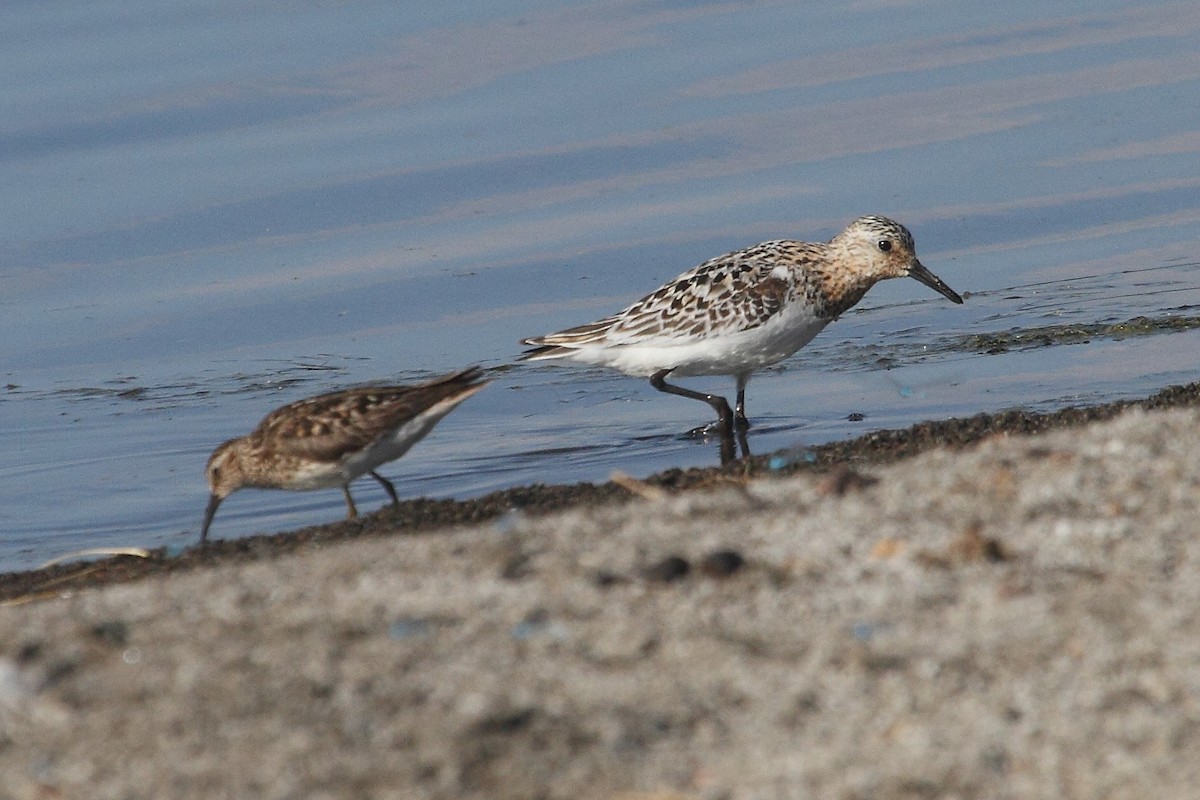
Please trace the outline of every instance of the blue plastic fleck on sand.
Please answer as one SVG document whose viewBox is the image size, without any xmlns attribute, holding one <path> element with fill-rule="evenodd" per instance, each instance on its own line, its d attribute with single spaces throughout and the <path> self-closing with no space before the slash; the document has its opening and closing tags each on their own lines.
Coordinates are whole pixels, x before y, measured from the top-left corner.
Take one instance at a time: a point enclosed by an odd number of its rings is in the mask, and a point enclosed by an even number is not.
<svg viewBox="0 0 1200 800">
<path fill-rule="evenodd" d="M 430 635 L 431 627 L 427 620 L 420 618 L 405 617 L 396 620 L 389 624 L 388 629 L 389 638 L 396 641 L 415 638 L 420 638 Z"/>
<path fill-rule="evenodd" d="M 556 640 L 564 640 L 568 635 L 566 628 L 560 624 L 546 619 L 532 619 L 519 622 L 512 627 L 510 634 L 513 639 L 520 640 L 527 640 L 544 637 Z"/>
<path fill-rule="evenodd" d="M 779 471 L 798 461 L 802 461 L 806 463 L 815 463 L 817 459 L 816 453 L 808 448 L 802 451 L 798 450 L 792 450 L 785 453 L 772 456 L 768 461 L 768 469 L 774 471 Z"/>
</svg>

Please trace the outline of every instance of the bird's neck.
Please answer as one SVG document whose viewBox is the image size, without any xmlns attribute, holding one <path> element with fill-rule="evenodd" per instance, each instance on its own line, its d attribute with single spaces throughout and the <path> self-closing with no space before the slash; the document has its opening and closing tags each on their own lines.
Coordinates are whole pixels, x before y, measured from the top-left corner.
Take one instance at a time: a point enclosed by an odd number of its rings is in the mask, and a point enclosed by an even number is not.
<svg viewBox="0 0 1200 800">
<path fill-rule="evenodd" d="M 865 273 L 840 268 L 836 270 L 815 270 L 814 275 L 821 299 L 820 310 L 821 316 L 831 319 L 835 319 L 858 303 L 878 279 Z"/>
</svg>

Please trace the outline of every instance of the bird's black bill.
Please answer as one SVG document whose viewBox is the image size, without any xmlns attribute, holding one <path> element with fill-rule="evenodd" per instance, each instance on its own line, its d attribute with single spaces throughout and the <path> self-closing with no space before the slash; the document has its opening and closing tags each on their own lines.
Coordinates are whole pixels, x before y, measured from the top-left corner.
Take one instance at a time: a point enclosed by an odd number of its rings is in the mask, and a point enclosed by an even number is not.
<svg viewBox="0 0 1200 800">
<path fill-rule="evenodd" d="M 206 543 L 207 533 L 213 518 L 222 499 L 219 495 L 211 495 L 204 515 L 200 537 L 200 544 Z"/>
<path fill-rule="evenodd" d="M 962 297 L 918 261 L 909 268 L 909 276 L 938 292 L 955 303 L 960 304 L 964 303 Z"/>
</svg>

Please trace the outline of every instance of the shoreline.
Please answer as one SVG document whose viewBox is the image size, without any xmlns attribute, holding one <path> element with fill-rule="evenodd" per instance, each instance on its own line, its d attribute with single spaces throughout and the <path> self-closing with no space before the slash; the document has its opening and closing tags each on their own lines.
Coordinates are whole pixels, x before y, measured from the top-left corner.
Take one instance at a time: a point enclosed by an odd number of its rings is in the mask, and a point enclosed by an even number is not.
<svg viewBox="0 0 1200 800">
<path fill-rule="evenodd" d="M 610 481 L 602 483 L 535 484 L 501 490 L 465 500 L 416 498 L 403 500 L 398 508 L 387 506 L 354 520 L 340 520 L 293 530 L 226 540 L 212 539 L 204 549 L 193 547 L 171 557 L 164 548 L 149 551 L 148 557 L 118 556 L 89 561 L 70 561 L 42 569 L 0 574 L 0 603 L 9 604 L 55 597 L 65 591 L 124 583 L 158 575 L 179 574 L 225 564 L 274 558 L 290 553 L 345 541 L 433 533 L 439 530 L 493 521 L 514 511 L 534 517 L 550 513 L 628 502 L 638 496 L 627 483 Z M 1147 397 L 1038 413 L 1016 409 L 947 420 L 922 422 L 905 429 L 874 431 L 852 439 L 805 448 L 806 458 L 780 461 L 780 454 L 757 455 L 720 467 L 674 468 L 633 482 L 670 495 L 762 478 L 777 478 L 806 473 L 823 473 L 841 468 L 886 465 L 936 449 L 961 450 L 993 437 L 1035 435 L 1110 419 L 1131 408 L 1151 410 L 1200 406 L 1200 384 L 1169 386 Z"/>
<path fill-rule="evenodd" d="M 917 798 L 1120 797 L 1193 798 L 1200 775 L 1200 734 L 1194 698 L 1200 696 L 1200 458 L 1200 415 L 1195 386 L 1172 389 L 1143 401 L 1046 415 L 1007 414 L 921 425 L 844 444 L 786 478 L 747 481 L 718 470 L 678 471 L 612 488 L 636 499 L 452 527 L 435 535 L 328 537 L 328 527 L 283 535 L 290 547 L 230 542 L 230 552 L 91 591 L 51 589 L 52 600 L 8 606 L 0 619 L 0 771 L 13 798 L 99 797 L 427 798 L 637 800 L 758 800 L 765 797 Z M 526 501 L 578 502 L 580 487 L 524 487 Z M 663 491 L 684 484 L 709 491 Z"/>
</svg>

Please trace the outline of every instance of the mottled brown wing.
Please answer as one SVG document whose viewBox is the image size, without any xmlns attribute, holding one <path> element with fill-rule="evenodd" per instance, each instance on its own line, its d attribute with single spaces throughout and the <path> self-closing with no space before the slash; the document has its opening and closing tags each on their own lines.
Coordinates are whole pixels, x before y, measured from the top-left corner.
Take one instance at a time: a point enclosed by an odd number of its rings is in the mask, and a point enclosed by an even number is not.
<svg viewBox="0 0 1200 800">
<path fill-rule="evenodd" d="M 702 337 L 714 332 L 728 333 L 751 329 L 762 325 L 781 310 L 792 295 L 792 282 L 781 276 L 792 274 L 787 270 L 777 270 L 787 259 L 787 267 L 794 262 L 781 247 L 788 242 L 766 242 L 754 247 L 715 258 L 690 270 L 615 316 L 616 322 L 607 332 L 608 341 L 619 344 L 627 340 L 646 338 L 689 338 Z"/>
<path fill-rule="evenodd" d="M 557 347 L 568 348 L 602 341 L 608 345 L 619 345 L 649 338 L 701 338 L 718 329 L 723 334 L 759 327 L 780 311 L 794 294 L 793 283 L 780 275 L 793 275 L 792 269 L 816 258 L 806 243 L 781 240 L 767 242 L 712 259 L 686 272 L 617 314 L 599 321 L 545 336 L 524 340 L 525 344 L 538 346 L 543 349 L 526 353 L 527 358 Z M 776 271 L 781 265 L 787 269 Z"/>
<path fill-rule="evenodd" d="M 471 391 L 481 386 L 481 370 L 474 367 L 420 385 L 363 387 L 320 395 L 295 402 L 274 411 L 263 420 L 258 430 L 279 454 L 338 461 L 349 453 L 364 448 L 378 437 L 391 431 L 442 401 Z"/>
</svg>

